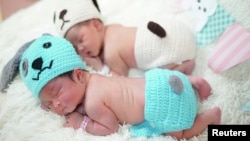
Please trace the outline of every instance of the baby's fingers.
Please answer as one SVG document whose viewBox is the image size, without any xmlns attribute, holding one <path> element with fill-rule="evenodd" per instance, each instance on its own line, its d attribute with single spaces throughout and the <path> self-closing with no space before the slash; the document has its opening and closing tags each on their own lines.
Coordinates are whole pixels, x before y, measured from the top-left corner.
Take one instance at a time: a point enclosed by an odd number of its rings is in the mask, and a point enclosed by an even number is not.
<svg viewBox="0 0 250 141">
<path fill-rule="evenodd" d="M 70 124 L 70 122 L 66 121 L 63 125 L 63 127 L 72 127 Z"/>
</svg>

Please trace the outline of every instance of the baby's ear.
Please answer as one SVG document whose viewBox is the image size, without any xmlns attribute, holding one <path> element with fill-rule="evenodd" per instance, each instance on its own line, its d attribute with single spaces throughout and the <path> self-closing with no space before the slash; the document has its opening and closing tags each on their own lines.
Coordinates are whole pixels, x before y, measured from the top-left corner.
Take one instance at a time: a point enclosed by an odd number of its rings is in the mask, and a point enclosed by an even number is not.
<svg viewBox="0 0 250 141">
<path fill-rule="evenodd" d="M 72 76 L 73 80 L 77 82 L 77 81 L 83 83 L 85 83 L 85 78 L 84 71 L 80 68 L 75 68 L 72 73 Z"/>
<path fill-rule="evenodd" d="M 90 21 L 93 26 L 98 30 L 96 31 L 100 31 L 103 30 L 104 25 L 103 24 L 99 19 L 91 19 Z"/>
<path fill-rule="evenodd" d="M 4 67 L 2 71 L 0 83 L 0 91 L 2 92 L 6 92 L 5 89 L 9 87 L 8 86 L 13 80 L 17 74 L 19 66 L 20 60 L 21 62 L 21 57 L 23 53 L 26 49 L 34 40 L 33 40 L 29 42 L 24 44 L 16 53 L 12 59 L 10 60 L 9 61 Z"/>
</svg>

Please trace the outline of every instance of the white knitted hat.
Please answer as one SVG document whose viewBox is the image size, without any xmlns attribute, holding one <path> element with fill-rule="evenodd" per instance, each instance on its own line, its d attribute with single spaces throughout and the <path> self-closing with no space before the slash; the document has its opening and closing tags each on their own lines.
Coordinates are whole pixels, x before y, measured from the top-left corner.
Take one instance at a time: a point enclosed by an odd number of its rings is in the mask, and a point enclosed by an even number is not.
<svg viewBox="0 0 250 141">
<path fill-rule="evenodd" d="M 57 5 L 56 9 L 53 14 L 53 21 L 56 26 L 56 30 L 58 31 L 59 35 L 60 36 L 64 37 L 70 28 L 78 23 L 86 21 L 94 18 L 102 20 L 101 19 L 101 15 L 98 10 L 95 6 L 92 0 L 62 0 L 58 6 Z"/>
</svg>

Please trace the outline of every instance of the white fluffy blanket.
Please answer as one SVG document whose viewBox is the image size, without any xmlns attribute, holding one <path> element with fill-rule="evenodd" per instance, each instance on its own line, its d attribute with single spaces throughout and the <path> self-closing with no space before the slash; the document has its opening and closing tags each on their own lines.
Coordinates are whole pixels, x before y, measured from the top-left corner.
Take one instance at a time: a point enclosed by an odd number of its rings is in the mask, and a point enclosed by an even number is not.
<svg viewBox="0 0 250 141">
<path fill-rule="evenodd" d="M 5 93 L 0 93 L 0 141 L 7 141 L 33 140 L 40 141 L 48 140 L 55 141 L 78 141 L 82 140 L 125 141 L 129 140 L 138 141 L 150 140 L 165 141 L 176 141 L 171 137 L 163 137 L 163 136 L 151 138 L 135 138 L 130 135 L 129 130 L 129 125 L 123 125 L 117 133 L 103 137 L 95 136 L 68 128 L 62 128 L 64 118 L 49 112 L 42 110 L 39 106 L 39 104 L 24 85 L 18 75 Z M 196 67 L 193 74 L 204 77 L 211 85 L 214 93 L 204 103 L 200 103 L 199 108 L 199 112 L 218 105 L 222 111 L 222 124 L 250 124 L 250 111 L 243 111 L 240 109 L 246 102 L 250 101 L 250 60 L 244 62 L 220 74 L 214 73 L 207 65 L 207 59 L 214 47 L 214 42 L 202 48 L 197 48 Z M 60 3 L 60 0 L 43 0 L 32 6 L 18 12 L 5 21 L 0 24 L 0 71 L 15 53 L 19 47 L 28 41 L 35 38 L 45 32 L 52 33 L 56 33 L 51 23 L 52 19 L 51 11 Z M 173 1 L 169 0 L 99 0 L 100 7 L 106 19 L 106 23 L 118 22 L 129 25 L 135 25 L 142 20 L 151 16 L 164 16 L 173 5 Z M 250 0 L 219 0 L 219 3 L 230 12 L 233 17 L 246 28 L 250 30 L 250 14 L 249 10 L 250 4 Z M 175 15 L 186 22 L 192 27 L 193 21 L 188 11 Z M 193 141 L 207 141 L 207 130 L 201 134 L 191 139 Z M 138 73 L 132 72 L 131 75 Z"/>
</svg>

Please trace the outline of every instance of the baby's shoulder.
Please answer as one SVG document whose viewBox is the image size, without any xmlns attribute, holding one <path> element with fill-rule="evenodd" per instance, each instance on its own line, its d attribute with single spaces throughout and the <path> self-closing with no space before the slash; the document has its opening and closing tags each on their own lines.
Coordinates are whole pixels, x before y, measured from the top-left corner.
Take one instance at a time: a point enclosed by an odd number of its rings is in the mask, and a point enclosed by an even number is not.
<svg viewBox="0 0 250 141">
<path fill-rule="evenodd" d="M 126 28 L 124 25 L 117 23 L 115 24 L 111 24 L 107 25 L 107 29 L 110 30 L 118 30 Z"/>
<path fill-rule="evenodd" d="M 101 90 L 102 90 L 102 87 L 98 87 L 98 90 L 97 88 L 97 84 L 94 89 L 94 87 L 92 87 L 90 91 L 90 88 L 89 91 L 86 92 L 85 95 L 84 101 L 86 108 L 90 108 L 91 109 L 96 108 L 96 106 L 98 106 L 102 103 L 103 103 L 104 100 L 103 93 Z"/>
</svg>

